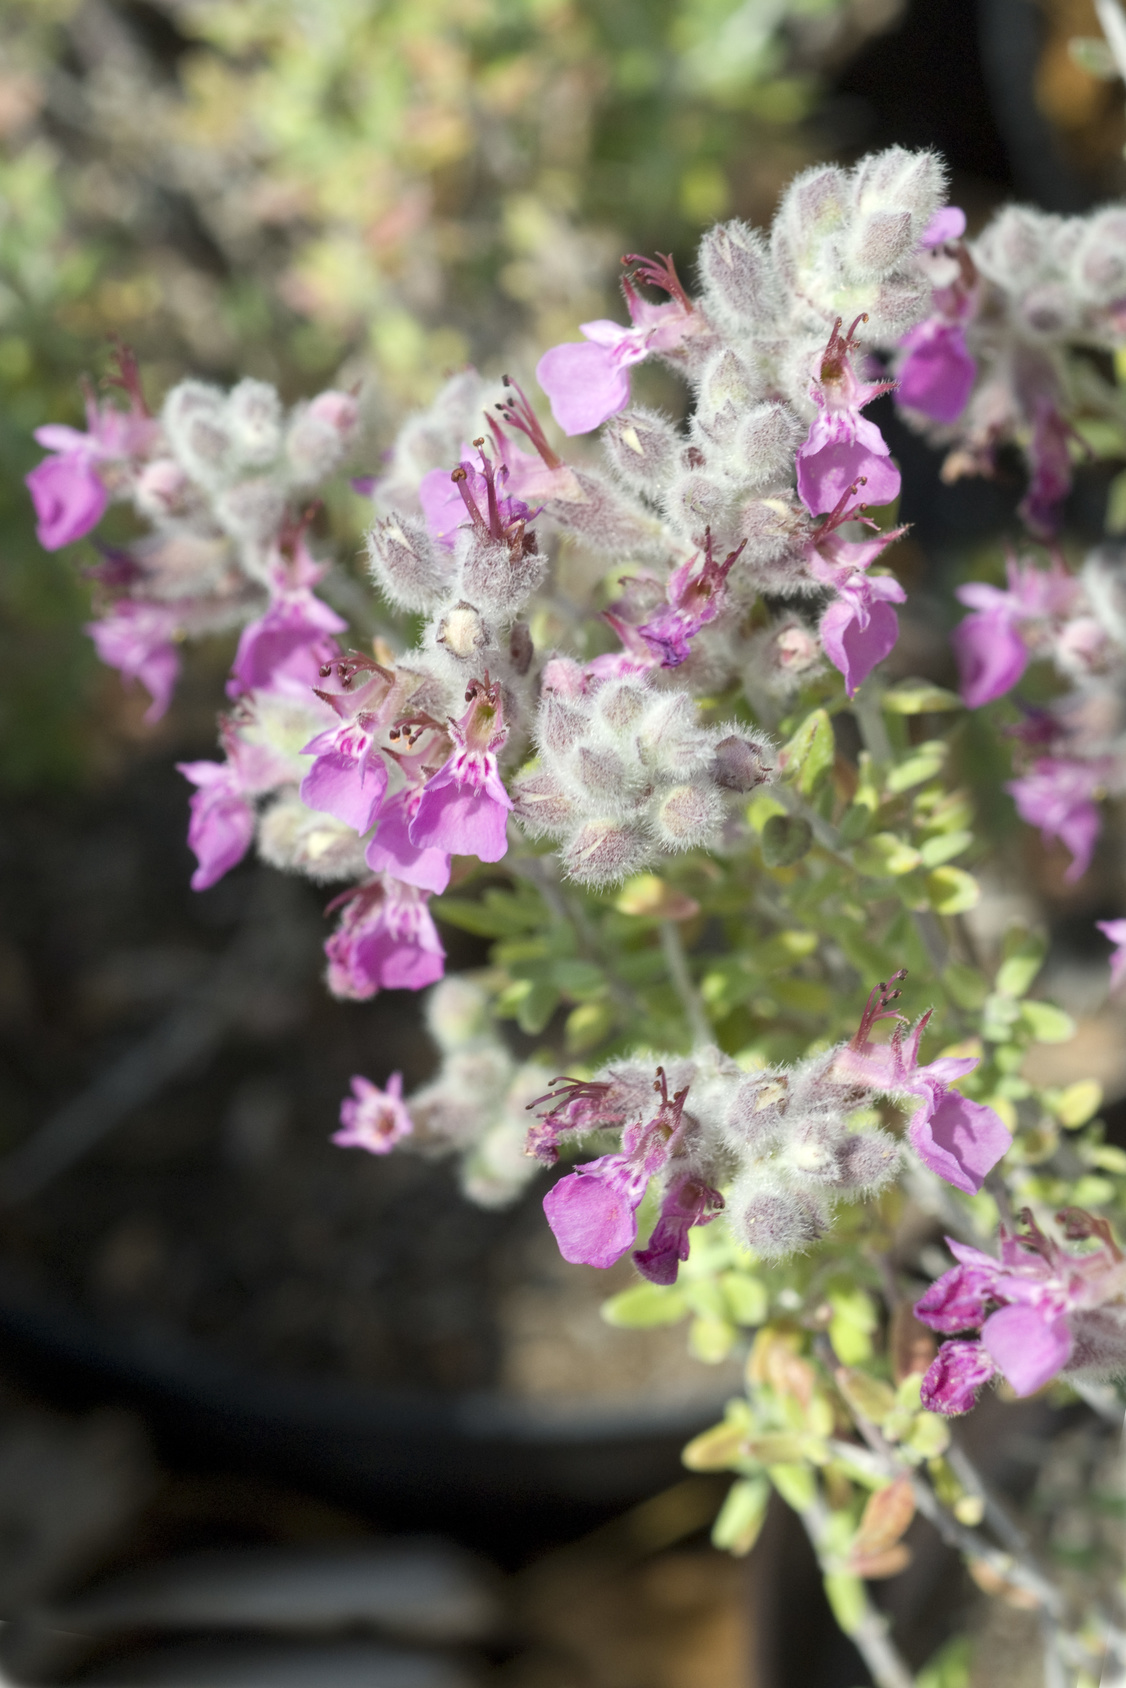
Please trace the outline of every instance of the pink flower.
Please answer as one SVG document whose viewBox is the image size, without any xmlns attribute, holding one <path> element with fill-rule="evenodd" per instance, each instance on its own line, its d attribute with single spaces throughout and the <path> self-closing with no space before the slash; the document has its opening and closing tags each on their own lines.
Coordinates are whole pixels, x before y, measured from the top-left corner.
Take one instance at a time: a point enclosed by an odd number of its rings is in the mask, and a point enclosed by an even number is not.
<svg viewBox="0 0 1126 1688">
<path fill-rule="evenodd" d="M 849 505 L 859 490 L 858 485 L 848 488 L 837 506 L 817 528 L 805 552 L 812 577 L 832 588 L 836 596 L 823 613 L 818 629 L 826 656 L 843 675 L 850 699 L 878 662 L 890 653 L 898 639 L 898 619 L 890 604 L 905 602 L 906 592 L 893 576 L 869 576 L 866 569 L 905 531 L 902 527 L 882 534 L 863 514 L 864 504 Z M 838 531 L 845 522 L 859 518 L 876 533 L 872 540 L 846 541 Z"/>
<path fill-rule="evenodd" d="M 125 389 L 132 401 L 129 412 L 98 405 L 91 395 L 87 397 L 87 432 L 51 423 L 35 430 L 35 440 L 54 455 L 47 457 L 25 477 L 37 515 L 37 537 L 45 549 L 53 550 L 83 537 L 102 519 L 110 493 L 97 467 L 100 462 L 118 463 L 145 453 L 157 436 L 158 426 L 145 409 L 136 363 L 130 351 L 119 352 L 119 373 L 112 383 Z"/>
<path fill-rule="evenodd" d="M 1060 1213 L 1068 1239 L 1099 1238 L 1102 1247 L 1081 1255 L 1069 1254 L 1037 1228 L 1027 1208 L 1022 1215 L 1029 1234 L 1015 1238 L 1002 1229 L 1000 1260 L 948 1238 L 947 1243 L 959 1264 L 934 1282 L 915 1307 L 916 1317 L 944 1334 L 980 1329 L 980 1341 L 945 1342 L 922 1382 L 923 1405 L 948 1415 L 969 1410 L 978 1388 L 999 1370 L 1019 1396 L 1032 1395 L 1070 1364 L 1075 1368 L 1120 1366 L 1126 1331 L 1124 1300 L 1126 1265 L 1106 1222 L 1075 1208 Z"/>
<path fill-rule="evenodd" d="M 705 531 L 703 568 L 697 569 L 695 556 L 675 568 L 667 584 L 667 606 L 637 628 L 637 635 L 659 660 L 662 667 L 673 668 L 685 662 L 690 654 L 690 641 L 701 627 L 715 619 L 723 607 L 727 576 L 746 545 L 746 539 L 719 564 L 713 559 L 710 527 Z"/>
<path fill-rule="evenodd" d="M 965 410 L 976 379 L 977 365 L 967 348 L 964 327 L 960 324 L 931 318 L 910 330 L 900 343 L 907 354 L 898 367 L 897 403 L 941 423 L 954 423 Z"/>
<path fill-rule="evenodd" d="M 505 374 L 503 384 L 510 394 L 496 407 L 507 427 L 525 436 L 534 447 L 534 454 L 523 450 L 500 428 L 490 415 L 488 419 L 498 453 L 508 473 L 506 486 L 513 495 L 542 504 L 555 499 L 572 502 L 585 497 L 575 472 L 552 448 L 530 402 L 517 383 Z"/>
<path fill-rule="evenodd" d="M 622 1151 L 581 1165 L 557 1182 L 544 1198 L 544 1210 L 565 1261 L 607 1268 L 623 1255 L 637 1239 L 636 1212 L 652 1176 L 661 1170 L 679 1145 L 686 1088 L 669 1099 L 664 1069 L 657 1069 L 661 1102 L 654 1118 L 627 1126 L 622 1135 Z"/>
<path fill-rule="evenodd" d="M 878 427 L 861 416 L 860 411 L 877 396 L 890 390 L 894 383 L 864 383 L 858 380 L 849 356 L 859 345 L 852 337 L 859 323 L 868 319 L 863 315 L 857 318 L 846 336 L 840 336 L 841 318 L 836 321 L 809 392 L 820 411 L 797 453 L 797 486 L 800 498 L 812 514 L 832 513 L 856 483 L 864 481 L 868 503 L 882 505 L 897 498 L 902 480 Z"/>
<path fill-rule="evenodd" d="M 380 809 L 377 832 L 368 845 L 365 858 L 368 866 L 375 872 L 389 873 L 399 880 L 435 893 L 442 893 L 449 884 L 451 861 L 449 853 L 438 848 L 417 846 L 410 841 L 409 829 L 422 797 L 422 787 L 401 791 Z"/>
<path fill-rule="evenodd" d="M 1006 784 L 1005 788 L 1013 797 L 1019 814 L 1028 824 L 1039 827 L 1045 844 L 1058 837 L 1072 854 L 1072 861 L 1064 876 L 1068 883 L 1077 882 L 1089 866 L 1101 825 L 1101 814 L 1095 799 L 1109 772 L 1106 761 L 1083 762 L 1059 757 L 1040 757 L 1033 762 L 1031 772 Z"/>
<path fill-rule="evenodd" d="M 593 1131 L 621 1128 L 632 1113 L 645 1113 L 650 1100 L 650 1087 L 647 1080 L 641 1090 L 635 1074 L 611 1072 L 607 1080 L 579 1080 L 561 1076 L 551 1080 L 548 1092 L 525 1105 L 530 1112 L 551 1104 L 529 1128 L 525 1153 L 553 1166 L 559 1157 L 559 1138 L 565 1133 L 587 1134 Z"/>
<path fill-rule="evenodd" d="M 382 989 L 419 990 L 443 977 L 445 953 L 428 909 L 426 892 L 385 875 L 378 880 L 355 888 L 329 905 L 330 910 L 343 907 L 340 924 L 324 946 L 329 962 L 328 985 L 335 996 L 357 1000 L 368 999 Z"/>
<path fill-rule="evenodd" d="M 346 631 L 347 623 L 310 590 L 325 572 L 306 551 L 301 533 L 293 536 L 291 558 L 278 557 L 273 574 L 271 602 L 264 614 L 247 625 L 242 631 L 227 687 L 228 696 L 235 698 L 252 691 L 302 690 L 315 684 L 323 667 L 339 654 L 332 635 Z"/>
<path fill-rule="evenodd" d="M 1000 588 L 974 581 L 957 589 L 956 595 L 975 612 L 963 619 L 951 637 L 959 668 L 963 699 L 969 708 L 978 708 L 1009 691 L 1022 676 L 1033 649 L 1074 605 L 1079 586 L 1056 559 L 1047 571 L 1010 557 L 1006 564 L 1008 587 Z"/>
<path fill-rule="evenodd" d="M 459 722 L 448 723 L 455 745 L 453 754 L 426 785 L 408 829 L 410 843 L 417 849 L 431 848 L 451 854 L 475 855 L 487 863 L 501 859 L 507 850 L 507 814 L 513 805 L 500 778 L 496 755 L 507 739 L 499 683 L 490 683 L 487 673 L 484 682 L 472 681 L 466 694 L 469 707 Z"/>
<path fill-rule="evenodd" d="M 589 432 L 626 406 L 630 397 L 629 367 L 645 361 L 652 353 L 674 349 L 699 326 L 699 318 L 678 279 L 670 257 L 655 262 L 632 255 L 622 261 L 635 266 L 634 275 L 671 295 L 669 304 L 654 305 L 639 297 L 627 274 L 622 283 L 632 326 L 628 329 L 604 318 L 579 325 L 586 343 L 567 343 L 552 348 L 541 357 L 536 370 L 537 381 L 548 397 L 555 420 L 568 436 Z"/>
<path fill-rule="evenodd" d="M 1126 974 L 1126 918 L 1109 921 L 1099 921 L 1094 924 L 1104 934 L 1115 948 L 1110 960 L 1110 988 L 1112 992 L 1121 985 Z"/>
<path fill-rule="evenodd" d="M 139 679 L 149 692 L 152 700 L 144 718 L 148 722 L 159 720 L 168 708 L 179 672 L 180 658 L 173 640 L 178 630 L 178 615 L 174 608 L 167 605 L 126 598 L 119 600 L 101 620 L 87 624 L 85 630 L 91 636 L 101 662 L 120 670 L 123 680 Z"/>
<path fill-rule="evenodd" d="M 383 1155 L 388 1153 L 403 1139 L 413 1134 L 414 1126 L 408 1110 L 402 1099 L 402 1074 L 396 1071 L 389 1079 L 384 1091 L 361 1075 L 354 1075 L 351 1081 L 353 1096 L 342 1101 L 340 1111 L 341 1129 L 334 1134 L 331 1141 L 338 1146 L 361 1148 L 372 1154 Z"/>
<path fill-rule="evenodd" d="M 941 1057 L 923 1067 L 918 1065 L 919 1044 L 931 1014 L 922 1015 L 908 1040 L 904 1018 L 886 1009 L 899 993 L 882 984 L 871 992 L 858 1031 L 834 1062 L 834 1076 L 846 1082 L 860 1084 L 879 1094 L 917 1097 L 921 1102 L 908 1124 L 908 1140 L 927 1168 L 967 1194 L 978 1193 L 987 1174 L 1010 1148 L 1013 1138 L 994 1109 L 964 1097 L 951 1085 L 977 1067 L 979 1057 Z M 897 1021 L 890 1041 L 877 1046 L 867 1037 L 874 1024 L 883 1018 Z M 892 985 L 904 976 L 902 972 L 893 976 Z"/>
<path fill-rule="evenodd" d="M 724 1206 L 724 1199 L 720 1193 L 687 1173 L 672 1182 L 665 1194 L 657 1223 L 645 1248 L 634 1252 L 633 1260 L 642 1276 L 654 1283 L 665 1285 L 675 1283 L 680 1263 L 689 1258 L 689 1232 L 692 1227 L 709 1223 Z"/>
<path fill-rule="evenodd" d="M 231 763 L 215 763 L 206 760 L 177 765 L 177 769 L 198 788 L 190 801 L 189 845 L 197 857 L 198 865 L 190 881 L 192 890 L 204 890 L 213 885 L 244 857 L 253 839 L 255 828 L 255 812 L 246 795 L 236 767 Z"/>
</svg>

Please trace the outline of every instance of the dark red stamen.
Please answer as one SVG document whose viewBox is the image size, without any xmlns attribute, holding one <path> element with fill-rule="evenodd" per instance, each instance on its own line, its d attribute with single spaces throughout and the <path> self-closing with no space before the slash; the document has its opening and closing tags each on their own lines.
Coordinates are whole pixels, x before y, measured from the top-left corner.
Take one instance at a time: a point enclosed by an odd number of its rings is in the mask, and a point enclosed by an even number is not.
<svg viewBox="0 0 1126 1688">
<path fill-rule="evenodd" d="M 531 404 L 518 384 L 506 374 L 502 377 L 503 386 L 516 394 L 515 399 L 507 399 L 495 405 L 507 426 L 525 434 L 547 467 L 555 470 L 563 465 L 563 460 L 551 447 Z M 492 418 L 488 418 L 491 427 L 495 430 L 496 426 Z"/>
<path fill-rule="evenodd" d="M 850 1042 L 850 1048 L 860 1050 L 866 1042 L 874 1024 L 881 1019 L 890 1018 L 906 1024 L 904 1017 L 890 1010 L 890 1004 L 900 997 L 901 991 L 889 988 L 907 976 L 907 969 L 900 969 L 890 977 L 889 981 L 878 984 L 870 993 L 856 1034 Z"/>
<path fill-rule="evenodd" d="M 629 290 L 631 281 L 637 280 L 660 289 L 676 300 L 687 314 L 695 310 L 679 279 L 672 255 L 659 253 L 652 259 L 636 254 L 627 254 L 622 259 L 623 266 L 632 266 L 632 270 L 624 279 L 624 284 Z"/>
</svg>

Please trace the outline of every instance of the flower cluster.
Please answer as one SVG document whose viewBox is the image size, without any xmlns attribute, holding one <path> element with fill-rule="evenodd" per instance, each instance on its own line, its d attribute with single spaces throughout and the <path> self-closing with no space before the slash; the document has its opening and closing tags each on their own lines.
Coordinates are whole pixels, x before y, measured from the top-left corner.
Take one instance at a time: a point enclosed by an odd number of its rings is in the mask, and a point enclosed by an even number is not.
<svg viewBox="0 0 1126 1688">
<path fill-rule="evenodd" d="M 979 1330 L 981 1336 L 943 1342 L 921 1386 L 924 1406 L 949 1415 L 968 1411 L 980 1387 L 999 1373 L 1020 1397 L 1034 1393 L 1059 1374 L 1095 1380 L 1121 1374 L 1126 1365 L 1126 1263 L 1107 1222 L 1074 1207 L 1058 1215 L 1069 1240 L 1098 1240 L 1098 1246 L 1080 1254 L 1070 1253 L 1040 1230 L 1028 1209 L 1024 1213 L 1025 1234 L 1014 1236 L 1002 1230 L 1000 1259 L 948 1238 L 947 1243 L 958 1264 L 935 1281 L 915 1307 L 916 1317 L 947 1336 Z"/>
<path fill-rule="evenodd" d="M 1079 575 L 1072 575 L 1057 554 L 1044 569 L 1030 559 L 1009 558 L 1005 589 L 975 581 L 958 589 L 958 597 L 971 608 L 952 636 L 965 702 L 977 708 L 1010 692 L 1033 659 L 1049 659 L 1071 688 L 1047 705 L 1025 710 L 1023 720 L 1011 730 L 1025 766 L 1008 788 L 1023 819 L 1040 828 L 1046 841 L 1059 838 L 1071 852 L 1068 880 L 1078 880 L 1089 865 L 1102 823 L 1097 799 L 1126 788 L 1126 620 L 1121 609 L 1122 559 L 1116 547 L 1105 545 L 1090 553 Z"/>
</svg>

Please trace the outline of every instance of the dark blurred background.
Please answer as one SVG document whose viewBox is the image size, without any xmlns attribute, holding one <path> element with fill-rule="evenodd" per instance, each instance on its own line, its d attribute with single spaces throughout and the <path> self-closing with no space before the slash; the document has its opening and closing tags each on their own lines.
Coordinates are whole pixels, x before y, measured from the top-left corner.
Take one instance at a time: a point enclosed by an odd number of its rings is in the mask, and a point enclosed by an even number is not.
<svg viewBox="0 0 1126 1688">
<path fill-rule="evenodd" d="M 455 1682 L 492 1672 L 545 1688 L 727 1688 L 856 1688 L 864 1669 L 833 1630 L 808 1553 L 780 1517 L 748 1570 L 705 1545 L 723 1486 L 681 1476 L 676 1451 L 737 1382 L 682 1358 L 682 1332 L 610 1333 L 597 1318 L 605 1277 L 558 1266 L 535 1191 L 503 1214 L 467 1206 L 445 1168 L 406 1155 L 376 1162 L 327 1143 L 351 1073 L 420 1082 L 433 1059 L 414 998 L 396 992 L 365 1005 L 332 1003 L 320 985 L 323 895 L 248 863 L 202 896 L 188 890 L 187 791 L 173 761 L 211 754 L 229 646 L 193 648 L 176 704 L 156 729 L 142 724 L 143 700 L 97 664 L 83 632 L 93 548 L 40 551 L 23 482 L 40 422 L 81 420 L 80 376 L 105 374 L 112 334 L 136 347 L 153 402 L 180 376 L 272 379 L 288 399 L 362 380 L 372 462 L 404 414 L 462 362 L 522 366 L 591 315 L 612 314 L 619 254 L 671 249 L 688 274 L 699 231 L 724 214 L 768 223 L 783 185 L 805 164 L 894 144 L 941 148 L 973 230 L 1007 197 L 1073 213 L 1123 191 L 1123 88 L 1089 73 L 1068 44 L 1100 33 L 1088 0 L 333 0 L 6 0 L 0 27 L 0 1613 L 76 1599 L 92 1582 L 201 1548 L 372 1545 L 423 1529 L 484 1555 L 506 1574 L 503 1620 L 401 1637 L 382 1664 L 325 1653 L 296 1681 Z M 1011 532 L 1018 483 L 940 485 L 932 454 L 888 413 L 880 418 L 905 466 L 903 577 L 912 594 L 897 662 L 948 681 L 946 589 Z M 232 1662 L 191 1663 L 188 1641 L 136 1664 L 165 1619 L 104 1619 L 100 1641 L 51 1652 L 51 1614 L 5 1633 L 12 1680 L 189 1681 L 291 1681 L 261 1635 Z M 920 1661 L 954 1620 L 965 1592 L 948 1563 L 931 1568 L 898 1618 Z M 1070 899 L 1054 861 L 1032 854 L 1023 864 L 1066 938 L 1119 892 L 1107 863 Z M 354 567 L 358 502 L 343 492 L 319 517 L 318 542 Z M 1101 530 L 1107 475 L 1081 474 L 1070 517 L 1076 542 Z M 987 1650 L 992 1688 L 1029 1661 L 1017 1631 Z M 1084 1058 L 1126 1091 L 1122 1052 L 1094 1034 Z M 470 937 L 445 932 L 453 968 L 484 960 Z M 383 1624 L 353 1612 L 336 1630 Z"/>
</svg>

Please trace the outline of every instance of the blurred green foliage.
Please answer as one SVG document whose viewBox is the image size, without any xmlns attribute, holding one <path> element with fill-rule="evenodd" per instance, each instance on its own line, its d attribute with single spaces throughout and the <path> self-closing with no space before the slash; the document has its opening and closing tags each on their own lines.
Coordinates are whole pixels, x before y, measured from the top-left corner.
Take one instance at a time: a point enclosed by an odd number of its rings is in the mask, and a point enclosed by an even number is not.
<svg viewBox="0 0 1126 1688">
<path fill-rule="evenodd" d="M 331 0 L 8 0 L 0 21 L 0 494 L 4 536 L 0 606 L 0 769 L 9 786 L 76 778 L 90 762 L 90 699 L 100 692 L 82 629 L 84 594 L 71 556 L 49 557 L 36 546 L 22 476 L 38 456 L 30 433 L 43 420 L 80 420 L 78 377 L 105 370 L 110 335 L 135 344 L 156 396 L 188 370 L 223 380 L 249 373 L 276 381 L 289 398 L 332 380 L 364 379 L 376 438 L 406 405 L 426 399 L 443 373 L 469 359 L 523 361 L 610 308 L 616 262 L 623 250 L 689 250 L 701 226 L 728 212 L 768 218 L 782 183 L 827 145 L 810 121 L 827 73 L 898 11 L 896 0 Z"/>
</svg>

